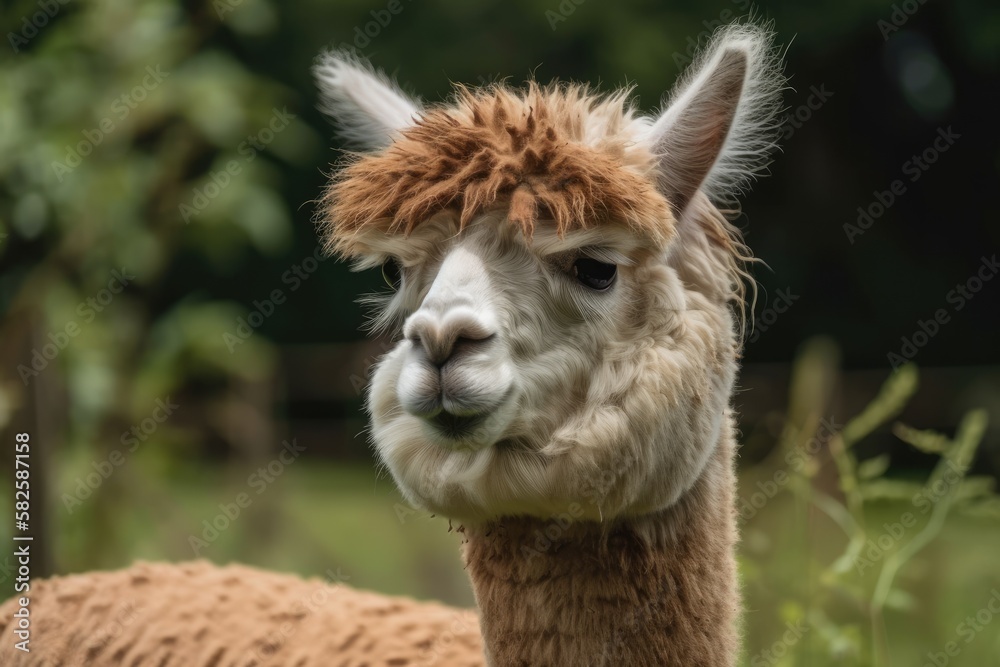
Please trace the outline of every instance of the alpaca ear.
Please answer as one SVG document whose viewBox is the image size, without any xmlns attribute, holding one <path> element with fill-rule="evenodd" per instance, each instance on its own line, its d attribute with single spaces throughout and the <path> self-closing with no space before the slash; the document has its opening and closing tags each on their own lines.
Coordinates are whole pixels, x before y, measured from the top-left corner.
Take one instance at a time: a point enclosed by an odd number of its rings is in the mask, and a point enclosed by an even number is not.
<svg viewBox="0 0 1000 667">
<path fill-rule="evenodd" d="M 659 162 L 659 187 L 679 217 L 700 188 L 716 204 L 732 204 L 753 178 L 769 164 L 768 154 L 776 146 L 779 130 L 780 92 L 784 83 L 779 61 L 771 46 L 772 34 L 765 28 L 750 24 L 736 24 L 719 29 L 707 48 L 686 71 L 670 96 L 665 109 L 650 128 L 650 142 Z"/>
<path fill-rule="evenodd" d="M 377 149 L 389 145 L 403 129 L 413 125 L 420 114 L 419 100 L 412 99 L 401 91 L 399 87 L 384 74 L 346 50 L 325 52 L 318 58 L 313 71 L 320 93 L 322 110 L 332 118 L 338 126 L 340 136 L 348 143 L 362 149 Z"/>
</svg>

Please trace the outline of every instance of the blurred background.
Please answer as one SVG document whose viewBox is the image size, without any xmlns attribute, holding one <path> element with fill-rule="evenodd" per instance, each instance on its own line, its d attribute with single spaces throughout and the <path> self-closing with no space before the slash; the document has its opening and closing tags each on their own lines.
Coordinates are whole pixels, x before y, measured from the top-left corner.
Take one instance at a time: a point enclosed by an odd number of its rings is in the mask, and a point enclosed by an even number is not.
<svg viewBox="0 0 1000 667">
<path fill-rule="evenodd" d="M 364 339 L 358 294 L 384 289 L 379 271 L 357 274 L 318 253 L 313 204 L 340 149 L 331 127 L 317 110 L 310 65 L 326 46 L 352 47 L 428 102 L 446 99 L 454 82 L 580 79 L 608 89 L 633 83 L 640 108 L 652 111 L 714 27 L 749 14 L 773 22 L 790 77 L 781 150 L 736 219 L 762 264 L 754 269 L 760 288 L 740 382 L 742 565 L 746 594 L 746 665 L 908 664 L 1000 665 L 1000 624 L 987 604 L 1000 588 L 1000 506 L 992 484 L 1000 468 L 1000 348 L 997 344 L 1000 231 L 995 203 L 1000 167 L 995 91 L 1000 90 L 1000 7 L 990 0 L 821 2 L 526 0 L 286 0 L 18 0 L 4 4 L 0 68 L 0 429 L 0 516 L 14 513 L 14 434 L 31 436 L 31 529 L 36 538 L 35 575 L 121 567 L 139 559 L 237 561 L 315 577 L 338 569 L 351 585 L 471 606 L 472 597 L 448 523 L 408 508 L 376 466 L 366 440 L 362 396 L 369 366 L 391 341 Z M 12 594 L 12 557 L 0 555 L 3 598 Z M 9 540 L 13 522 L 0 520 L 0 541 Z M 252 501 L 235 513 L 240 493 Z"/>
</svg>

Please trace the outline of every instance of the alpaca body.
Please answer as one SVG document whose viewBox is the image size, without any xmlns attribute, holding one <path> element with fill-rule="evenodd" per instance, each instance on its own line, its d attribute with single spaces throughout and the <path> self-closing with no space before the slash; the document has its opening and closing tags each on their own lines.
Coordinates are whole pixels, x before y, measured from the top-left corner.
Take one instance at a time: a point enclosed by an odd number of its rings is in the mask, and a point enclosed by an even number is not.
<svg viewBox="0 0 1000 667">
<path fill-rule="evenodd" d="M 15 598 L 0 605 L 0 664 L 12 667 L 147 667 L 375 667 L 484 667 L 476 612 L 371 593 L 327 581 L 303 579 L 238 565 L 216 566 L 203 560 L 184 564 L 138 563 L 124 570 L 71 575 L 33 582 L 31 596 L 32 637 L 29 654 L 14 648 L 12 615 L 16 608 Z"/>
</svg>

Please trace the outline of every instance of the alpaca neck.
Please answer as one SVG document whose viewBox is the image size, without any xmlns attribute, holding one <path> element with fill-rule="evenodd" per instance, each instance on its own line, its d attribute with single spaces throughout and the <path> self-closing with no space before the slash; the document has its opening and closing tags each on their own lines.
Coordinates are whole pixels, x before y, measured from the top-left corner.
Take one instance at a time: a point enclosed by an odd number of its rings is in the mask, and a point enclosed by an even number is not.
<svg viewBox="0 0 1000 667">
<path fill-rule="evenodd" d="M 733 500 L 732 446 L 726 437 L 700 478 L 677 504 L 657 514 L 612 522 L 572 521 L 572 510 L 560 519 L 506 518 L 488 525 L 466 528 L 465 558 L 481 612 L 481 625 L 490 667 L 656 665 L 733 666 L 737 647 L 737 612 L 739 603 L 734 550 L 736 533 Z"/>
</svg>

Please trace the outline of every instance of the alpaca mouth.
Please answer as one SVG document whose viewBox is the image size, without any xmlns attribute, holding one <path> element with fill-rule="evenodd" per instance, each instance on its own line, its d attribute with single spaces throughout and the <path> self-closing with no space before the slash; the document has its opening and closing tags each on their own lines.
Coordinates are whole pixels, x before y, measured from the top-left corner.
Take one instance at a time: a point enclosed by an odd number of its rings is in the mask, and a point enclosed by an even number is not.
<svg viewBox="0 0 1000 667">
<path fill-rule="evenodd" d="M 465 439 L 474 433 L 476 429 L 485 423 L 488 415 L 461 416 L 452 414 L 446 411 L 442 411 L 427 420 L 442 435 L 455 440 Z"/>
</svg>

